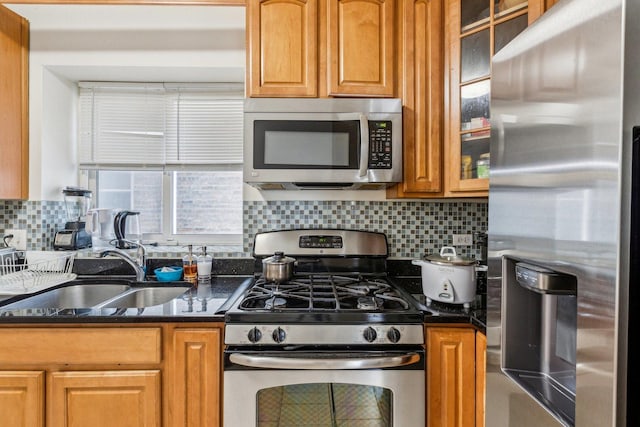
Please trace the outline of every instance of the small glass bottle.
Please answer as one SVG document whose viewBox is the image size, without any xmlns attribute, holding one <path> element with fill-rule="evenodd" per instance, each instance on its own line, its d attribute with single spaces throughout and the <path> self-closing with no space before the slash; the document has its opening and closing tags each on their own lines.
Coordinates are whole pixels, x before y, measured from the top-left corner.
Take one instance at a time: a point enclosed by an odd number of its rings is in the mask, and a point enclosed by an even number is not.
<svg viewBox="0 0 640 427">
<path fill-rule="evenodd" d="M 188 245 L 188 253 L 183 258 L 183 270 L 184 280 L 191 283 L 196 284 L 197 282 L 197 266 L 196 259 L 193 255 L 193 245 Z"/>
<path fill-rule="evenodd" d="M 199 283 L 206 283 L 210 282 L 211 278 L 212 268 L 212 263 L 213 259 L 207 252 L 206 246 L 203 246 L 203 254 L 197 257 L 197 274 Z"/>
</svg>

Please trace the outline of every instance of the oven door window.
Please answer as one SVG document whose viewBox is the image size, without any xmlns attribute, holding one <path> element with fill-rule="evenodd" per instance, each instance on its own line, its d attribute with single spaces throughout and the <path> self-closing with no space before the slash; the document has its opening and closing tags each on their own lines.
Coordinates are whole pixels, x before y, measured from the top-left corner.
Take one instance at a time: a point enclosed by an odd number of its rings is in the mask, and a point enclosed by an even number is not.
<svg viewBox="0 0 640 427">
<path fill-rule="evenodd" d="M 325 121 L 315 120 L 255 120 L 254 125 L 254 168 L 260 169 L 359 169 L 360 133 L 360 122 L 356 120 Z"/>
<path fill-rule="evenodd" d="M 340 427 L 355 426 L 390 427 L 392 418 L 392 391 L 386 388 L 366 385 L 335 383 L 309 383 L 273 387 L 260 390 L 257 394 L 257 411 L 258 427 L 291 426 L 299 427 L 314 426 Z"/>
</svg>

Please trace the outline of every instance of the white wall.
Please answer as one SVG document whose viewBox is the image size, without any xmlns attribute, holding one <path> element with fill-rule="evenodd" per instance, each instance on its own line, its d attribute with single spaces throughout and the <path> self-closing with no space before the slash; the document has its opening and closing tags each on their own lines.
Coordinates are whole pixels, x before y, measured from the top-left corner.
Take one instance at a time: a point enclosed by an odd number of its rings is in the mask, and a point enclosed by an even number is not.
<svg viewBox="0 0 640 427">
<path fill-rule="evenodd" d="M 9 4 L 8 7 L 29 20 L 31 33 L 30 60 L 30 200 L 62 200 L 61 188 L 70 185 L 77 185 L 75 145 L 77 140 L 76 123 L 75 82 L 82 80 L 91 81 L 143 81 L 170 82 L 244 81 L 245 57 L 245 11 L 243 7 L 221 6 L 116 6 Z M 385 191 L 277 191 L 261 192 L 245 184 L 244 195 L 245 200 L 385 200 Z"/>
<path fill-rule="evenodd" d="M 40 123 L 40 126 L 31 126 L 30 141 L 40 141 L 40 150 L 37 154 L 31 145 L 30 150 L 30 162 L 31 166 L 30 179 L 30 194 L 35 195 L 35 188 L 39 183 L 42 200 L 55 200 L 61 197 L 61 188 L 67 185 L 75 185 L 77 178 L 77 152 L 75 146 L 77 131 L 77 84 L 55 74 L 47 68 L 42 67 L 37 81 L 41 85 L 32 84 L 31 89 L 42 94 L 37 100 L 42 104 L 38 106 L 31 103 L 30 118 L 36 123 Z"/>
</svg>

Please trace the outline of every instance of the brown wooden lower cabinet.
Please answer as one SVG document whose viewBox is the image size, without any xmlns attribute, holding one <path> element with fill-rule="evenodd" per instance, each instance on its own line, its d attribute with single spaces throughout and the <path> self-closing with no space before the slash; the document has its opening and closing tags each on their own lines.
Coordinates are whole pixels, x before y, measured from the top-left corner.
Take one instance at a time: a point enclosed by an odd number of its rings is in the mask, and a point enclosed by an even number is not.
<svg viewBox="0 0 640 427">
<path fill-rule="evenodd" d="M 111 325 L 0 325 L 0 403 L 1 425 L 5 427 L 130 426 L 159 427 L 221 427 L 222 323 L 163 323 L 159 324 Z"/>
<path fill-rule="evenodd" d="M 476 427 L 485 427 L 485 407 L 486 373 L 486 354 L 487 342 L 486 335 L 480 332 L 476 332 L 476 411 Z"/>
<path fill-rule="evenodd" d="M 94 371 L 85 371 L 53 372 L 48 376 L 46 399 L 48 427 L 83 426 L 161 426 L 160 386 L 160 370 L 116 370 Z"/>
<path fill-rule="evenodd" d="M 481 426 L 485 423 L 482 414 L 482 420 L 478 418 L 480 413 L 484 414 L 484 395 L 478 395 L 479 381 L 484 382 L 484 350 L 482 350 L 482 334 L 471 327 L 458 325 L 450 325 L 427 326 L 425 339 L 427 359 L 426 399 L 427 427 L 470 427 Z M 486 338 L 483 345 L 486 349 Z M 481 392 L 484 393 L 484 385 Z"/>
<path fill-rule="evenodd" d="M 170 369 L 172 377 L 170 381 L 173 385 L 168 391 L 172 409 L 169 414 L 169 426 L 195 427 L 200 426 L 221 426 L 221 366 L 222 344 L 220 329 L 202 329 L 178 328 L 173 331 L 172 338 L 172 350 L 168 353 L 172 360 Z"/>
<path fill-rule="evenodd" d="M 44 371 L 0 371 L 0 417 L 2 420 L 2 425 L 8 427 L 21 427 L 25 426 L 34 427 L 40 427 L 44 426 L 44 379 L 45 375 Z"/>
</svg>

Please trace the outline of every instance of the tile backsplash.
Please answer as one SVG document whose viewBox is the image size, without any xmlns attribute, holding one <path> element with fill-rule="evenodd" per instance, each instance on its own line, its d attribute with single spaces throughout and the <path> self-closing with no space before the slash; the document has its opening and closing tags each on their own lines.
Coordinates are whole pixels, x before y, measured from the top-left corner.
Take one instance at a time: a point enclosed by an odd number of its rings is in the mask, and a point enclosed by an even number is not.
<svg viewBox="0 0 640 427">
<path fill-rule="evenodd" d="M 462 234 L 487 231 L 487 203 L 483 201 L 477 202 L 391 201 L 253 201 L 244 203 L 244 236 L 243 247 L 251 252 L 254 233 L 258 231 L 267 231 L 291 228 L 335 228 L 360 229 L 385 233 L 389 241 L 390 257 L 411 258 L 433 253 L 442 246 L 452 244 L 451 234 Z M 462 256 L 480 257 L 480 247 L 459 247 Z"/>
<path fill-rule="evenodd" d="M 256 232 L 295 228 L 333 228 L 360 229 L 385 233 L 389 239 L 390 257 L 401 258 L 414 258 L 433 253 L 443 246 L 452 244 L 452 234 L 468 234 L 487 231 L 487 201 L 245 201 L 243 205 L 243 246 L 241 252 L 235 252 L 233 256 L 251 256 L 253 239 Z M 0 233 L 7 229 L 27 229 L 28 249 L 37 250 L 51 250 L 55 231 L 63 228 L 66 216 L 64 203 L 51 201 L 0 201 Z M 457 248 L 462 256 L 478 258 L 481 254 L 480 244 L 467 247 L 463 246 Z"/>
<path fill-rule="evenodd" d="M 66 208 L 64 202 L 58 201 L 0 201 L 0 233 L 4 236 L 4 230 L 11 229 L 23 229 L 27 230 L 27 239 L 28 245 L 27 249 L 36 250 L 51 250 L 53 247 L 53 243 L 56 231 L 63 229 L 66 219 Z"/>
</svg>

